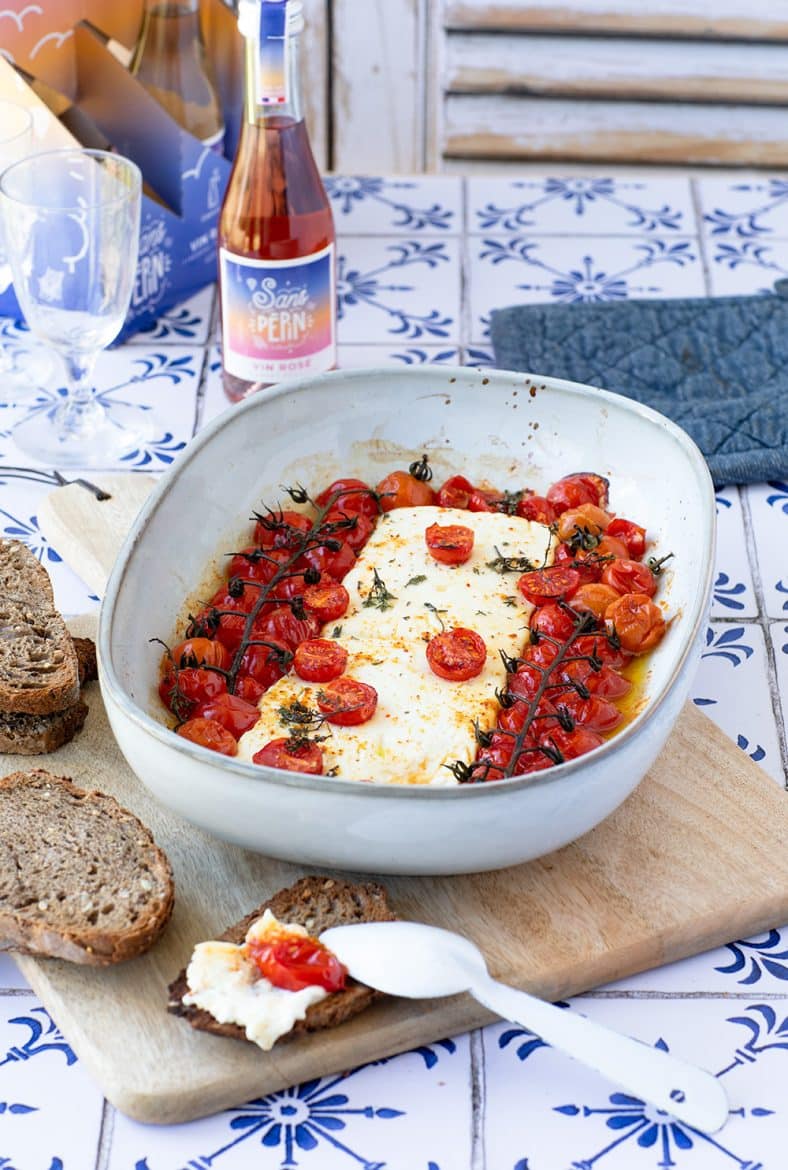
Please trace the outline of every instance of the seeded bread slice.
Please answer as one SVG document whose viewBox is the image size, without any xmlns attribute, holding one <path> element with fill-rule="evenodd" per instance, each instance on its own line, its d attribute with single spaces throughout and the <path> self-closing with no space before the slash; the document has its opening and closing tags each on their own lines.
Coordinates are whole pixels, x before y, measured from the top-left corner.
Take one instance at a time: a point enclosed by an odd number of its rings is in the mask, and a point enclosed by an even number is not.
<svg viewBox="0 0 788 1170">
<path fill-rule="evenodd" d="M 0 713 L 0 754 L 38 755 L 49 753 L 70 742 L 82 728 L 88 713 L 88 706 L 81 700 L 65 710 L 47 715 L 35 715 L 23 713 Z"/>
<path fill-rule="evenodd" d="M 391 921 L 396 919 L 388 903 L 385 889 L 377 883 L 354 884 L 326 877 L 305 877 L 290 887 L 279 892 L 222 934 L 218 940 L 241 944 L 250 926 L 268 909 L 283 923 L 302 925 L 314 938 L 330 927 L 362 922 Z M 310 1006 L 304 1019 L 297 1022 L 284 1039 L 300 1033 L 306 1033 L 336 1026 L 362 1011 L 379 997 L 378 993 L 348 977 L 346 988 Z M 185 968 L 170 986 L 168 1010 L 188 1021 L 194 1028 L 223 1036 L 246 1040 L 245 1030 L 237 1025 L 217 1022 L 208 1012 L 193 1005 L 185 1005 L 182 998 L 189 992 Z"/>
<path fill-rule="evenodd" d="M 79 669 L 76 651 L 62 618 L 43 596 L 38 603 L 8 596 L 0 596 L 0 711 L 8 713 L 48 714 L 71 707 L 79 700 Z"/>
<path fill-rule="evenodd" d="M 43 599 L 53 601 L 54 596 L 51 582 L 47 572 L 32 552 L 21 541 L 0 539 L 0 597 L 11 596 L 18 597 L 24 600 Z"/>
<path fill-rule="evenodd" d="M 144 825 L 107 794 L 77 789 L 69 779 L 36 769 L 30 772 L 16 772 L 0 780 L 0 947 L 99 967 L 130 959 L 150 949 L 171 917 L 174 895 L 171 865 Z"/>
<path fill-rule="evenodd" d="M 98 679 L 98 673 L 97 656 L 95 644 L 90 638 L 72 637 L 72 640 L 77 658 L 79 683 L 80 687 Z"/>
</svg>

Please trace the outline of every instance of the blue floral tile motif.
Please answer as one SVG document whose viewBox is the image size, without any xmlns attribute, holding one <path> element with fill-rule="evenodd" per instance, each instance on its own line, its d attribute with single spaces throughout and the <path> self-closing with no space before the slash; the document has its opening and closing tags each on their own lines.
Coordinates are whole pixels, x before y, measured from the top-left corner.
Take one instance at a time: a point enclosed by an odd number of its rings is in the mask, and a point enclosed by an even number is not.
<svg viewBox="0 0 788 1170">
<path fill-rule="evenodd" d="M 758 240 L 734 240 L 727 242 L 712 239 L 707 242 L 707 250 L 710 260 L 710 276 L 711 290 L 714 295 L 765 295 L 773 291 L 774 284 L 788 276 L 788 242 L 780 240 L 765 242 Z"/>
<path fill-rule="evenodd" d="M 59 564 L 62 560 L 61 556 L 49 544 L 39 530 L 37 517 L 33 515 L 26 520 L 15 517 L 5 509 L 0 508 L 0 533 L 5 537 L 21 541 L 26 544 L 39 561 Z"/>
<path fill-rule="evenodd" d="M 419 176 L 411 178 L 392 178 L 365 176 L 335 176 L 324 179 L 339 235 L 395 232 L 446 235 L 459 233 L 462 225 L 461 204 L 462 179 L 446 176 Z"/>
<path fill-rule="evenodd" d="M 173 343 L 191 342 L 201 344 L 206 343 L 211 323 L 216 286 L 212 285 L 201 290 L 186 300 L 163 313 L 156 321 L 129 338 L 130 344 Z"/>
<path fill-rule="evenodd" d="M 702 658 L 710 658 L 715 657 L 724 659 L 735 667 L 739 667 L 754 654 L 754 647 L 747 642 L 749 632 L 745 626 L 735 626 L 720 630 L 708 628 L 706 632 L 706 648 L 702 654 Z"/>
<path fill-rule="evenodd" d="M 63 1055 L 67 1066 L 73 1065 L 77 1059 L 75 1054 L 64 1038 L 57 1026 L 42 1006 L 32 1007 L 30 1015 L 13 1017 L 8 1022 L 26 1029 L 28 1034 L 24 1042 L 10 1046 L 0 1060 L 0 1067 L 21 1061 L 27 1061 L 44 1053 L 57 1052 Z"/>
<path fill-rule="evenodd" d="M 781 178 L 767 178 L 762 180 L 734 183 L 718 180 L 702 181 L 698 185 L 704 209 L 703 220 L 704 229 L 711 237 L 733 239 L 755 239 L 767 236 L 788 235 L 788 181 Z"/>
<path fill-rule="evenodd" d="M 788 614 L 788 563 L 785 555 L 786 541 L 788 537 L 788 483 L 774 481 L 768 484 L 752 485 L 745 490 L 749 502 L 755 541 L 757 558 L 760 568 L 766 612 L 771 618 L 780 618 Z"/>
<path fill-rule="evenodd" d="M 484 179 L 470 180 L 471 232 L 516 232 L 525 229 L 541 232 L 574 230 L 620 232 L 693 231 L 689 186 L 684 181 L 648 182 L 600 177 L 571 176 L 538 178 L 503 183 Z"/>
<path fill-rule="evenodd" d="M 728 944 L 726 949 L 733 955 L 730 963 L 715 967 L 715 971 L 728 975 L 735 976 L 738 984 L 749 986 L 759 983 L 765 976 L 769 975 L 778 980 L 788 982 L 788 945 L 779 930 L 772 929 L 762 938 L 743 940 Z"/>
<path fill-rule="evenodd" d="M 394 366 L 407 366 L 460 365 L 460 350 L 456 347 L 426 345 L 399 347 L 392 345 L 387 346 L 375 345 L 339 345 L 338 350 L 338 366 L 343 369 L 367 367 Z"/>
</svg>

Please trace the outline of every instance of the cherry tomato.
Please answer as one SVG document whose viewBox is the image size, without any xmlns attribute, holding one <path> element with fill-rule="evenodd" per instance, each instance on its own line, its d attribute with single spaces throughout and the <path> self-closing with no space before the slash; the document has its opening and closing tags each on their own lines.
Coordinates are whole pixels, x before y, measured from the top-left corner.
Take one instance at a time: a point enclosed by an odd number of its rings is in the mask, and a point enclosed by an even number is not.
<svg viewBox="0 0 788 1170">
<path fill-rule="evenodd" d="M 362 480 L 355 478 L 337 479 L 317 496 L 316 503 L 321 509 L 330 504 L 330 509 L 353 514 L 363 514 L 374 520 L 379 514 L 378 506 L 373 489 Z"/>
<path fill-rule="evenodd" d="M 236 695 L 224 693 L 206 703 L 202 704 L 197 713 L 198 717 L 217 722 L 238 739 L 256 723 L 259 717 L 259 712 L 257 707 Z"/>
<path fill-rule="evenodd" d="M 626 545 L 629 557 L 634 560 L 641 560 L 645 552 L 646 542 L 646 530 L 633 522 L 622 518 L 614 518 L 606 530 L 609 536 L 618 538 Z"/>
<path fill-rule="evenodd" d="M 320 745 L 312 741 L 305 741 L 287 737 L 271 740 L 253 755 L 252 763 L 289 771 L 317 775 L 322 775 L 324 766 L 323 753 Z"/>
<path fill-rule="evenodd" d="M 266 690 L 282 677 L 287 672 L 290 660 L 290 648 L 282 641 L 269 640 L 271 645 L 250 645 L 245 649 L 240 665 L 240 673 L 248 676 Z M 239 694 L 237 686 L 235 694 Z"/>
<path fill-rule="evenodd" d="M 276 611 L 261 618 L 255 625 L 253 635 L 256 640 L 271 641 L 284 644 L 289 650 L 294 650 L 299 643 L 307 639 L 316 637 L 320 630 L 320 622 L 310 613 L 303 619 L 297 619 L 288 607 L 280 607 Z"/>
<path fill-rule="evenodd" d="M 245 944 L 248 954 L 265 978 L 276 987 L 291 991 L 297 991 L 312 986 L 320 986 L 330 993 L 344 990 L 347 970 L 329 950 L 316 940 L 308 937 L 283 934 L 268 939 L 253 939 Z"/>
<path fill-rule="evenodd" d="M 437 493 L 436 502 L 439 506 L 460 509 L 467 509 L 474 487 L 464 476 L 456 475 L 446 480 Z"/>
<path fill-rule="evenodd" d="M 624 696 L 630 691 L 632 684 L 614 669 L 606 665 L 595 671 L 588 661 L 569 661 L 557 668 L 551 678 L 557 683 L 580 683 L 590 694 L 609 699 L 616 699 Z M 556 691 L 551 689 L 551 697 L 556 701 Z"/>
<path fill-rule="evenodd" d="M 629 593 L 635 593 L 644 594 L 649 597 L 653 597 L 657 589 L 657 583 L 654 575 L 648 567 L 639 561 L 626 559 L 616 559 L 605 566 L 602 572 L 602 582 L 608 586 L 620 596 Z M 611 603 L 616 598 L 611 598 Z"/>
<path fill-rule="evenodd" d="M 554 557 L 554 567 L 572 567 L 579 575 L 581 584 L 587 584 L 599 581 L 601 576 L 601 572 L 605 562 L 600 560 L 596 550 L 587 551 L 582 549 L 574 550 L 567 544 L 562 543 L 556 547 Z"/>
<path fill-rule="evenodd" d="M 240 698 L 251 704 L 257 704 L 262 696 L 268 688 L 249 674 L 239 674 L 236 680 L 234 693 Z"/>
<path fill-rule="evenodd" d="M 292 551 L 280 548 L 273 548 L 262 550 L 255 546 L 248 547 L 233 555 L 228 566 L 228 579 L 238 578 L 245 581 L 252 581 L 267 585 L 286 562 L 292 558 Z"/>
<path fill-rule="evenodd" d="M 630 593 L 623 596 L 609 606 L 605 614 L 605 618 L 609 628 L 613 629 L 623 648 L 634 654 L 639 654 L 650 650 L 659 643 L 666 631 L 666 625 L 661 609 L 644 593 Z"/>
<path fill-rule="evenodd" d="M 561 541 L 569 541 L 578 533 L 587 533 L 594 537 L 601 535 L 606 529 L 610 522 L 609 514 L 594 504 L 583 504 L 577 507 L 568 509 L 561 514 L 557 523 L 557 535 Z"/>
<path fill-rule="evenodd" d="M 570 508 L 575 508 L 583 504 L 594 504 L 603 509 L 607 507 L 609 482 L 605 478 L 594 473 L 576 473 L 561 478 L 548 489 L 546 497 L 559 515 Z"/>
<path fill-rule="evenodd" d="M 343 511 L 333 508 L 326 514 L 325 522 L 331 524 L 342 523 L 343 527 L 337 530 L 335 534 L 337 538 L 341 539 L 357 553 L 363 548 L 374 529 L 376 522 L 364 513 Z"/>
<path fill-rule="evenodd" d="M 559 598 L 564 599 L 570 598 L 579 585 L 581 580 L 579 573 L 571 567 L 553 566 L 549 568 L 527 572 L 520 577 L 517 583 L 518 588 L 526 601 L 536 606 L 540 606 Z"/>
<path fill-rule="evenodd" d="M 418 479 L 407 471 L 395 471 L 386 476 L 377 486 L 376 490 L 379 496 L 381 508 L 385 513 L 395 508 L 422 506 L 434 504 L 436 499 L 436 494 L 429 484 Z"/>
<path fill-rule="evenodd" d="M 327 577 L 318 584 L 307 586 L 303 593 L 304 604 L 309 612 L 322 623 L 334 621 L 344 615 L 348 607 L 350 599 L 347 591 L 343 585 Z"/>
<path fill-rule="evenodd" d="M 591 633 L 577 638 L 572 645 L 572 655 L 594 655 L 605 665 L 609 666 L 616 670 L 623 668 L 632 658 L 631 654 L 618 647 L 612 645 L 605 632 L 596 633 Z"/>
<path fill-rule="evenodd" d="M 474 542 L 474 534 L 473 530 L 463 525 L 453 524 L 444 526 L 437 524 L 433 524 L 425 529 L 425 538 L 428 551 L 435 561 L 448 565 L 459 565 L 468 561 L 472 553 Z"/>
<path fill-rule="evenodd" d="M 559 647 L 553 643 L 546 639 L 542 638 L 536 643 L 531 643 L 526 647 L 521 656 L 524 663 L 530 663 L 539 667 L 548 667 L 552 665 L 559 652 Z"/>
<path fill-rule="evenodd" d="M 335 641 L 317 638 L 300 642 L 295 651 L 293 661 L 294 671 L 302 680 L 324 683 L 340 677 L 345 672 L 349 653 Z"/>
<path fill-rule="evenodd" d="M 603 744 L 604 740 L 596 731 L 579 726 L 569 733 L 560 727 L 553 729 L 543 737 L 542 742 L 545 746 L 557 748 L 565 760 L 571 760 L 587 753 Z"/>
<path fill-rule="evenodd" d="M 194 743 L 227 756 L 235 756 L 237 752 L 237 744 L 235 738 L 219 723 L 211 719 L 198 717 L 189 720 L 178 727 L 177 734 Z"/>
<path fill-rule="evenodd" d="M 531 663 L 524 663 L 514 675 L 509 676 L 508 688 L 511 693 L 521 699 L 528 700 L 534 697 L 543 681 L 543 675 Z M 502 711 L 499 717 L 502 721 L 504 715 L 518 708 L 525 708 L 525 703 L 516 702 L 512 707 Z M 518 717 L 511 715 L 512 722 L 518 722 Z"/>
<path fill-rule="evenodd" d="M 576 624 L 572 614 L 554 602 L 549 602 L 535 609 L 531 615 L 530 624 L 531 629 L 560 641 L 565 641 L 575 630 Z M 575 594 L 572 601 L 572 607 L 575 608 Z"/>
<path fill-rule="evenodd" d="M 467 783 L 476 783 L 501 780 L 505 778 L 505 772 L 503 768 L 496 766 L 488 756 L 482 754 L 471 766 Z"/>
<path fill-rule="evenodd" d="M 531 495 L 521 499 L 516 506 L 516 515 L 530 521 L 550 525 L 556 521 L 556 513 L 551 503 L 544 496 Z"/>
<path fill-rule="evenodd" d="M 617 591 L 608 584 L 598 583 L 582 584 L 572 596 L 571 607 L 580 613 L 591 613 L 597 618 L 603 617 L 607 606 L 620 595 Z M 613 564 L 622 563 L 617 561 Z"/>
<path fill-rule="evenodd" d="M 537 750 L 530 750 L 520 753 L 513 770 L 513 775 L 521 775 L 534 773 L 548 768 L 554 766 L 554 762 L 546 755 L 542 752 Z"/>
<path fill-rule="evenodd" d="M 230 662 L 230 656 L 226 649 L 220 642 L 204 637 L 195 637 L 181 642 L 172 649 L 169 655 L 165 655 L 162 662 L 163 673 L 172 673 L 173 665 L 177 668 L 211 666 L 226 670 Z"/>
<path fill-rule="evenodd" d="M 343 676 L 327 683 L 317 696 L 319 710 L 325 714 L 327 722 L 341 726 L 355 726 L 366 722 L 371 719 L 375 712 L 378 700 L 377 692 L 374 687 L 347 676 Z"/>
<path fill-rule="evenodd" d="M 307 515 L 290 510 L 268 514 L 256 522 L 253 538 L 257 546 L 268 549 L 275 548 L 291 549 L 300 547 L 301 536 L 311 530 L 313 522 Z"/>
<path fill-rule="evenodd" d="M 459 627 L 444 631 L 430 639 L 426 649 L 428 663 L 433 673 L 442 678 L 455 682 L 466 681 L 479 675 L 483 670 L 486 663 L 486 645 L 481 636 L 475 631 Z"/>
<path fill-rule="evenodd" d="M 232 592 L 225 586 L 219 589 L 210 600 L 209 607 L 221 610 L 229 610 L 235 613 L 248 614 L 257 602 L 260 596 L 260 589 L 255 585 L 244 585 L 242 586 L 234 586 Z"/>
<path fill-rule="evenodd" d="M 525 723 L 529 709 L 528 699 L 533 695 L 519 696 L 525 701 L 514 701 L 510 707 L 501 708 L 498 717 L 498 727 L 516 733 L 521 731 Z M 533 689 L 534 695 L 538 685 L 538 681 Z"/>
<path fill-rule="evenodd" d="M 556 709 L 565 711 L 577 725 L 602 734 L 609 733 L 619 725 L 623 718 L 622 712 L 610 701 L 597 695 L 591 695 L 586 700 L 574 691 L 566 691 L 556 701 Z"/>
<path fill-rule="evenodd" d="M 340 546 L 338 550 L 329 549 L 323 545 L 306 550 L 299 559 L 297 563 L 299 568 L 305 565 L 318 570 L 322 574 L 326 573 L 335 580 L 339 581 L 352 569 L 356 562 L 356 555 L 349 544 L 337 535 L 327 538 L 333 541 L 340 541 Z"/>
<path fill-rule="evenodd" d="M 593 552 L 600 558 L 613 558 L 627 559 L 628 553 L 626 544 L 621 540 L 606 533 L 601 538 Z"/>
<path fill-rule="evenodd" d="M 224 676 L 214 671 L 200 668 L 186 668 L 164 676 L 159 685 L 159 695 L 166 706 L 181 718 L 185 714 L 191 714 L 193 709 L 226 692 L 227 686 Z M 182 704 L 189 707 L 188 712 L 180 708 Z"/>
<path fill-rule="evenodd" d="M 215 637 L 230 651 L 234 652 L 240 644 L 246 627 L 247 615 L 259 598 L 259 591 L 252 586 L 245 586 L 240 597 L 234 597 L 228 592 L 218 591 L 211 600 L 210 607 L 224 612 L 219 619 Z"/>
<path fill-rule="evenodd" d="M 468 502 L 467 509 L 472 512 L 494 512 L 499 510 L 495 505 L 502 495 L 497 491 L 493 489 L 488 489 L 474 488 L 471 493 Z"/>
</svg>

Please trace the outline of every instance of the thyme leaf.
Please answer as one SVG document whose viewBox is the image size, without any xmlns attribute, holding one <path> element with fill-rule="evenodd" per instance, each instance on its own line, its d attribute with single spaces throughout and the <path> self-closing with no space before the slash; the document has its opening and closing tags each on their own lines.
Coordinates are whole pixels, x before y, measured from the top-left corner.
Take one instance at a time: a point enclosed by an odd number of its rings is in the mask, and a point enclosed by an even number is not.
<svg viewBox="0 0 788 1170">
<path fill-rule="evenodd" d="M 377 570 L 373 568 L 373 583 L 367 596 L 362 603 L 364 608 L 376 608 L 382 611 L 392 608 L 393 602 L 398 599 L 390 593 Z"/>
<path fill-rule="evenodd" d="M 421 584 L 427 580 L 427 576 L 423 574 L 419 574 L 411 578 L 405 583 L 405 587 L 407 587 Z"/>
<path fill-rule="evenodd" d="M 491 569 L 500 574 L 515 572 L 520 573 L 534 571 L 537 567 L 535 563 L 525 556 L 503 556 L 497 546 L 494 546 L 497 556 L 491 561 L 486 563 L 486 567 Z"/>
</svg>

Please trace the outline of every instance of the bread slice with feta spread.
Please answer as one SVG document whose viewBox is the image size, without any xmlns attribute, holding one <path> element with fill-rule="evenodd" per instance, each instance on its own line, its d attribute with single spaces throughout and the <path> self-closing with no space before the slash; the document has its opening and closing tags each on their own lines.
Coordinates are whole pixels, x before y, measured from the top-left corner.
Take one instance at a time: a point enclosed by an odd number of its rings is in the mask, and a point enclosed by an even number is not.
<svg viewBox="0 0 788 1170">
<path fill-rule="evenodd" d="M 302 926 L 310 937 L 316 938 L 329 927 L 365 922 L 390 921 L 395 919 L 383 887 L 376 883 L 352 883 L 328 877 L 311 876 L 303 878 L 290 887 L 279 892 L 222 934 L 215 941 L 239 945 L 243 943 L 249 930 L 269 910 L 281 924 Z M 344 990 L 329 994 L 307 1007 L 303 1019 L 296 1019 L 284 1038 L 336 1026 L 362 1011 L 379 997 L 378 993 L 348 977 Z M 184 968 L 170 986 L 168 1010 L 186 1020 L 196 1029 L 232 1038 L 249 1039 L 246 1029 L 237 1023 L 219 1021 L 205 1009 L 183 1000 L 189 998 L 188 968 Z"/>
</svg>

